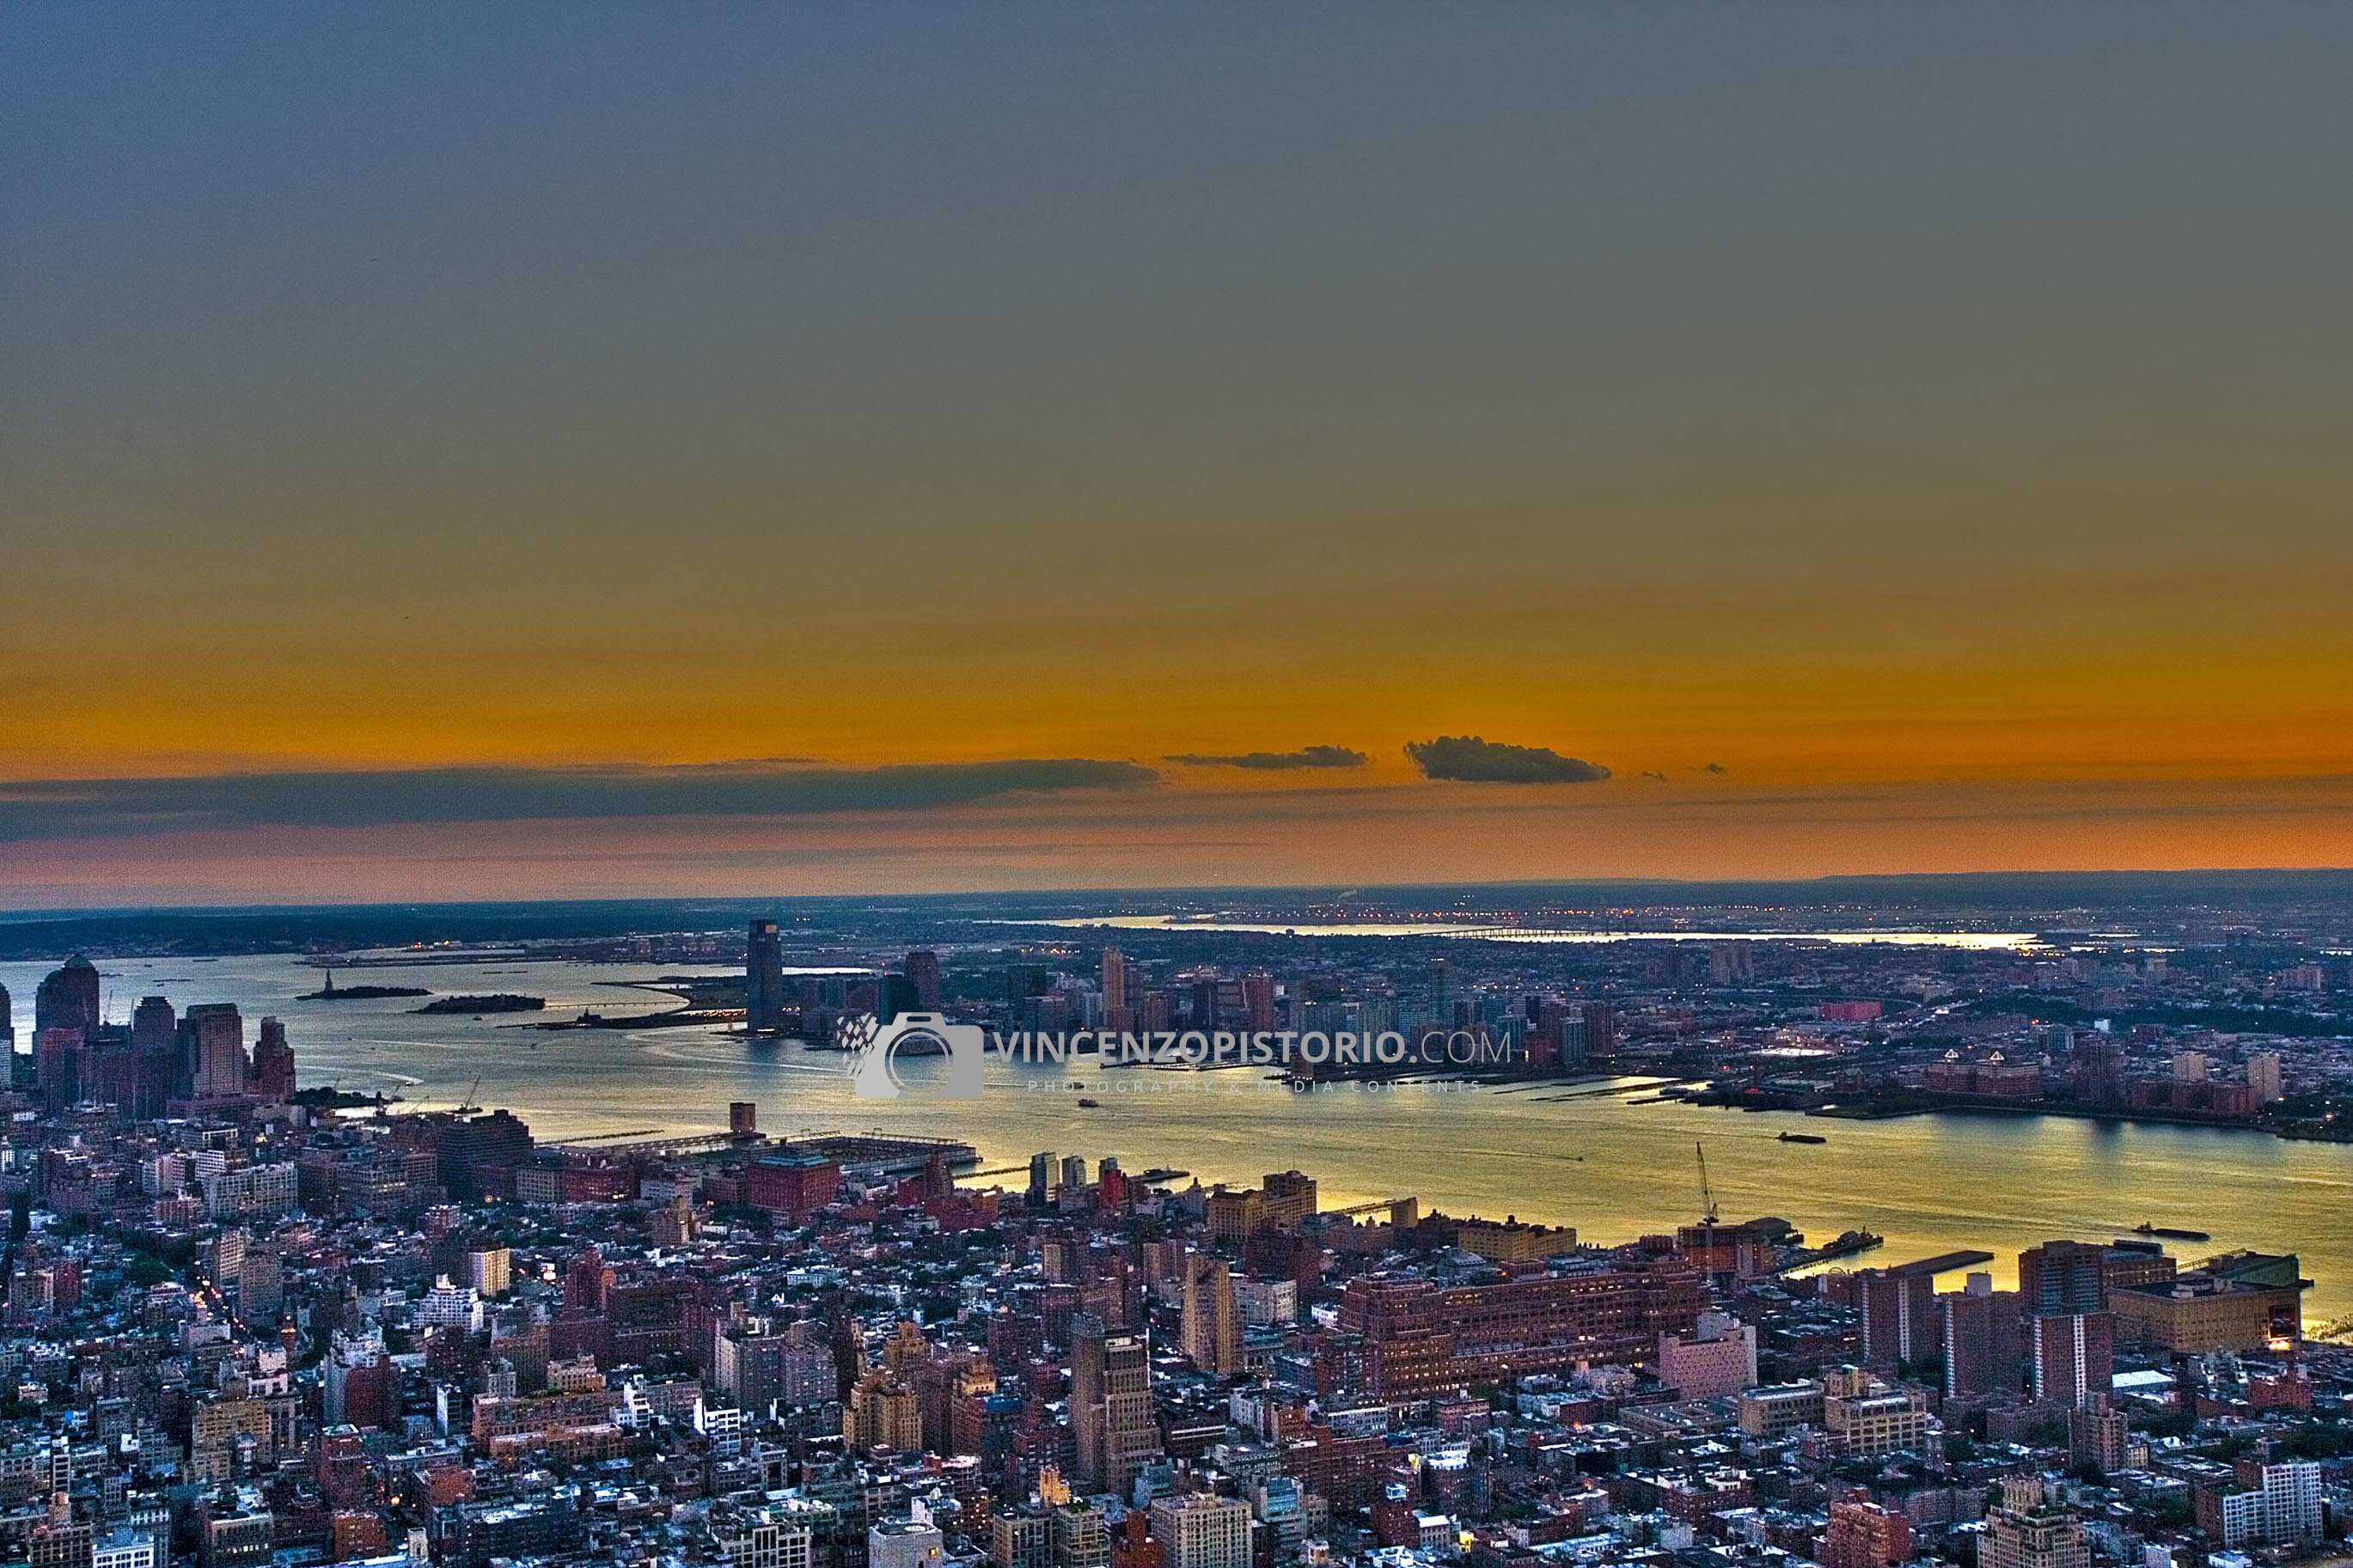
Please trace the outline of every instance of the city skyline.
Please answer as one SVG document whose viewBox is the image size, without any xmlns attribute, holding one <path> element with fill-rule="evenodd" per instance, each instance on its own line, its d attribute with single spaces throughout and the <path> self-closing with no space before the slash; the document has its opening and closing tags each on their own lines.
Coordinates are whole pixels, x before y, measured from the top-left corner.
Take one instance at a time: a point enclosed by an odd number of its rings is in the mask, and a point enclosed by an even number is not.
<svg viewBox="0 0 2353 1568">
<path fill-rule="evenodd" d="M 2353 657 L 2344 636 L 2347 213 L 2344 13 L 2050 6 L 1997 26 L 1936 11 L 1427 13 L 1389 6 L 1260 17 L 713 11 L 688 32 L 624 6 L 530 13 L 65 7 L 20 16 L 0 114 L 24 157 L 1 175 L 17 237 L 7 424 L 9 616 L 0 616 L 0 897 L 20 905 L 751 892 L 1978 869 L 2343 865 L 2353 858 Z M 1467 736 L 1588 764 L 1494 779 L 1408 750 Z"/>
</svg>

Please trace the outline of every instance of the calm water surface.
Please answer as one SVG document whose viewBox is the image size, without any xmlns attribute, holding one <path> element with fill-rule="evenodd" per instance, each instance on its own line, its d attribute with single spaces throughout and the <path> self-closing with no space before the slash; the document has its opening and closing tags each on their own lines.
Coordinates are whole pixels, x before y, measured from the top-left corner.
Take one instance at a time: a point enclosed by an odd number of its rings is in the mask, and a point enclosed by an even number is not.
<svg viewBox="0 0 2353 1568">
<path fill-rule="evenodd" d="M 270 1012 L 286 1019 L 303 1082 L 400 1094 L 417 1107 L 456 1104 L 480 1075 L 479 1103 L 512 1107 L 543 1139 L 631 1131 L 691 1132 L 723 1126 L 729 1100 L 756 1100 L 765 1130 L 874 1128 L 969 1139 L 991 1167 L 1024 1163 L 1036 1150 L 1115 1156 L 1132 1173 L 1160 1164 L 1232 1182 L 1293 1165 L 1317 1177 L 1327 1206 L 1409 1193 L 1443 1210 L 1572 1224 L 1591 1240 L 1618 1241 L 1696 1217 L 1699 1201 L 1694 1142 L 1704 1141 L 1711 1180 L 1726 1215 L 1780 1215 L 1819 1240 L 1860 1226 L 1888 1238 L 1870 1261 L 1893 1262 L 1971 1246 L 1997 1253 L 1996 1275 L 2010 1279 L 2018 1249 L 2055 1236 L 2117 1236 L 2140 1220 L 2212 1232 L 2210 1244 L 2172 1244 L 2184 1258 L 2238 1247 L 2297 1251 L 2316 1286 L 2306 1303 L 2311 1323 L 2353 1315 L 2353 1147 L 2284 1142 L 2261 1134 L 2179 1127 L 2101 1125 L 2067 1119 L 1926 1117 L 1865 1123 L 1715 1110 L 1552 1088 L 1513 1091 L 1445 1085 L 1292 1091 L 1247 1068 L 1202 1073 L 989 1062 L 990 1093 L 978 1102 L 859 1101 L 838 1057 L 789 1045 L 754 1047 L 717 1028 L 552 1032 L 513 1026 L 516 1017 L 415 1016 L 420 1000 L 297 1002 L 323 974 L 288 957 L 110 961 L 101 964 L 108 1017 L 124 1017 L 141 994 L 160 990 L 176 1003 L 235 1001 L 251 1020 Z M 654 966 L 519 963 L 339 971 L 338 984 L 421 984 L 440 993 L 513 991 L 549 998 L 548 1018 L 663 1011 L 672 998 L 602 983 L 653 976 Z M 0 965 L 24 1035 L 42 965 Z M 1784 1127 L 1825 1134 L 1824 1145 L 1779 1144 Z"/>
</svg>

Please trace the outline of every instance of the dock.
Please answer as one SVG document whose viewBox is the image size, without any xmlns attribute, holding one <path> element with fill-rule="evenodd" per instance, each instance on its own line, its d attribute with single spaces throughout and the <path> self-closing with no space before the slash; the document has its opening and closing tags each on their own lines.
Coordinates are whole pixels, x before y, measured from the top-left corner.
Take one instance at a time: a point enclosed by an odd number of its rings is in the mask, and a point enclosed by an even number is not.
<svg viewBox="0 0 2353 1568">
<path fill-rule="evenodd" d="M 1995 1254 L 1982 1250 L 1962 1249 L 1940 1254 L 1926 1258 L 1892 1266 L 1888 1271 L 1898 1276 L 1936 1275 L 1992 1261 Z"/>
</svg>

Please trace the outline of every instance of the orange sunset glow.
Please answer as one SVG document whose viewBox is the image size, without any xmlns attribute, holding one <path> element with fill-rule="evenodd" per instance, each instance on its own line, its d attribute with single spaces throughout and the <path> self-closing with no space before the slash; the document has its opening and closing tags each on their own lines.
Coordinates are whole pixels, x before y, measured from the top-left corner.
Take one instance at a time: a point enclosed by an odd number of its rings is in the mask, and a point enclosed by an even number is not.
<svg viewBox="0 0 2353 1568">
<path fill-rule="evenodd" d="M 2058 5 L 2015 32 L 1940 10 L 1487 16 L 1377 8 L 1336 51 L 1303 16 L 1246 34 L 1155 16 L 1010 14 L 991 30 L 900 13 L 727 12 L 655 41 L 647 12 L 596 12 L 551 44 L 531 14 L 373 11 L 32 15 L 0 72 L 14 163 L 0 647 L 0 897 L 17 906 L 1240 884 L 2353 864 L 2353 321 L 2341 14 L 2134 13 Z"/>
</svg>

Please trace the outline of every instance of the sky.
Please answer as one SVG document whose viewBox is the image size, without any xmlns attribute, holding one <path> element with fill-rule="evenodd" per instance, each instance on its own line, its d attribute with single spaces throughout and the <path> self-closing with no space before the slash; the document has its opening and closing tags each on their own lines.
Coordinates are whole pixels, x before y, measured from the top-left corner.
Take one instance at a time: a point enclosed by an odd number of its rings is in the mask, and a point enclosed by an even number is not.
<svg viewBox="0 0 2353 1568">
<path fill-rule="evenodd" d="M 2035 5 L 535 6 L 15 5 L 0 55 L 0 905 L 491 898 L 2353 863 L 2353 8 L 2053 3 Z"/>
</svg>

